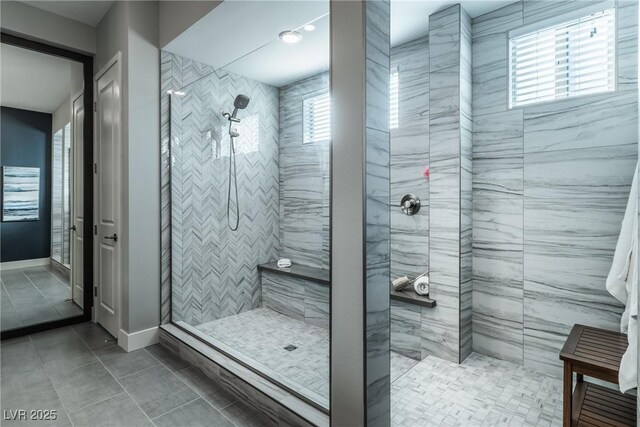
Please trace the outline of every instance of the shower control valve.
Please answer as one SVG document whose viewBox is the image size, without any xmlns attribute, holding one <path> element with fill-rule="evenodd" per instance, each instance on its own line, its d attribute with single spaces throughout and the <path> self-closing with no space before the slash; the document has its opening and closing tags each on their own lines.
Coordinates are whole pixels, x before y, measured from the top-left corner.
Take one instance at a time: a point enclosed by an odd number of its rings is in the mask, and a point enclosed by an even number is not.
<svg viewBox="0 0 640 427">
<path fill-rule="evenodd" d="M 420 209 L 420 204 L 421 206 L 420 200 L 416 195 L 412 194 L 406 194 L 402 199 L 400 205 L 402 212 L 406 215 L 410 216 L 416 214 Z"/>
</svg>

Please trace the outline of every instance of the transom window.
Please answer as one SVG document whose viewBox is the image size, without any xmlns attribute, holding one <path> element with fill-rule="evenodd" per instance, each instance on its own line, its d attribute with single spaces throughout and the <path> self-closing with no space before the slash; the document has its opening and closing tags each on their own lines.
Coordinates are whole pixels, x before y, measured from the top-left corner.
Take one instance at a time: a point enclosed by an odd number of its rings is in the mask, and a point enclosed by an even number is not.
<svg viewBox="0 0 640 427">
<path fill-rule="evenodd" d="M 308 98 L 303 100 L 303 144 L 309 144 L 330 140 L 331 123 L 330 122 L 330 99 L 329 92 L 321 95 Z"/>
<path fill-rule="evenodd" d="M 541 29 L 517 34 L 511 33 L 509 41 L 510 60 L 509 73 L 510 82 L 509 89 L 510 107 L 515 107 L 540 102 L 611 91 L 615 90 L 616 63 L 615 56 L 615 8 L 611 8 L 597 11 Z"/>
<path fill-rule="evenodd" d="M 303 144 L 308 144 L 330 140 L 331 136 L 330 97 L 328 92 L 323 94 L 308 98 L 303 100 Z M 397 128 L 399 124 L 399 72 L 396 67 L 390 75 L 390 113 L 389 124 L 391 129 Z"/>
<path fill-rule="evenodd" d="M 399 124 L 399 72 L 397 68 L 392 70 L 390 77 L 390 83 L 389 87 L 390 93 L 390 129 L 398 128 Z"/>
</svg>

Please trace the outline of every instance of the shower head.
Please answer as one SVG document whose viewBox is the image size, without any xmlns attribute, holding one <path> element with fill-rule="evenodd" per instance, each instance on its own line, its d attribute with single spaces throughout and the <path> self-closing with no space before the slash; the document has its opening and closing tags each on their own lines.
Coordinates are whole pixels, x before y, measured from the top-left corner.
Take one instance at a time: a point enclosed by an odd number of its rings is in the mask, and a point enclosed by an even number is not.
<svg viewBox="0 0 640 427">
<path fill-rule="evenodd" d="M 236 117 L 238 110 L 246 108 L 250 100 L 248 96 L 240 94 L 235 98 L 234 103 L 234 109 L 231 118 L 236 118 Z"/>
</svg>

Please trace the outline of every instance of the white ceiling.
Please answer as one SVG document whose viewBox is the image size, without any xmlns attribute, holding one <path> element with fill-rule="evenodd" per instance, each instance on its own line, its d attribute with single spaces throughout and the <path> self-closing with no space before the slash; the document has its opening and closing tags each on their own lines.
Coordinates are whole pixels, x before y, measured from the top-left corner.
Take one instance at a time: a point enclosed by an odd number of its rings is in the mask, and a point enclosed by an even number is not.
<svg viewBox="0 0 640 427">
<path fill-rule="evenodd" d="M 21 2 L 34 7 L 62 16 L 75 20 L 94 27 L 99 23 L 111 7 L 115 1 L 93 0 L 88 1 L 82 0 L 63 1 L 53 0 L 22 0 Z"/>
<path fill-rule="evenodd" d="M 391 0 L 391 42 L 392 46 L 398 45 L 418 38 L 428 34 L 428 17 L 432 14 L 454 4 L 460 3 L 467 12 L 472 18 L 476 17 L 514 2 L 516 0 L 461 0 L 457 1 L 453 0 Z"/>
<path fill-rule="evenodd" d="M 27 110 L 52 113 L 70 96 L 71 86 L 71 66 L 82 67 L 82 65 L 68 60 L 8 45 L 2 44 L 0 48 L 0 105 Z"/>
<path fill-rule="evenodd" d="M 328 25 L 326 32 L 318 31 L 305 34 L 305 38 L 299 44 L 282 46 L 277 35 L 282 31 L 296 29 L 307 23 L 327 14 L 329 10 L 329 2 L 325 0 L 261 1 L 227 0 L 216 8 L 167 45 L 164 50 L 211 65 L 218 69 L 224 67 L 239 59 L 244 57 L 240 63 L 231 65 L 229 69 L 244 76 L 276 86 L 280 86 L 290 81 L 291 76 L 310 75 L 312 70 L 321 71 L 326 68 L 329 60 L 328 49 Z"/>
<path fill-rule="evenodd" d="M 281 87 L 329 68 L 329 0 L 264 1 L 226 0 L 164 48 L 176 54 L 242 75 L 276 87 Z M 511 0 L 391 0 L 391 45 L 395 46 L 428 35 L 428 16 L 459 1 L 472 18 L 509 4 Z M 298 29 L 304 38 L 296 44 L 286 44 L 277 39 L 280 31 Z M 317 29 L 313 33 L 306 32 L 300 28 L 314 19 Z"/>
</svg>

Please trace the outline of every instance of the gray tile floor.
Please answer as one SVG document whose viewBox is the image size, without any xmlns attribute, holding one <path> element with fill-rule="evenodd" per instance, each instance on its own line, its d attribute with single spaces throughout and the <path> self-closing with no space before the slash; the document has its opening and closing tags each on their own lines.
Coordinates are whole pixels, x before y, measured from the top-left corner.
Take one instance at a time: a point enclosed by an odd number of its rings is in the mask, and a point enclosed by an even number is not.
<svg viewBox="0 0 640 427">
<path fill-rule="evenodd" d="M 2 284 L 0 295 L 1 304 L 0 321 L 0 328 L 4 330 L 70 317 L 82 314 L 82 309 L 70 300 L 71 292 L 68 279 L 50 267 L 33 267 L 20 269 L 4 270 L 0 272 L 0 276 Z"/>
<path fill-rule="evenodd" d="M 24 409 L 57 410 L 58 419 L 48 422 L 3 421 L 1 425 L 150 426 L 272 426 L 272 422 L 210 381 L 201 371 L 156 346 L 127 353 L 119 348 L 104 329 L 91 323 L 88 323 L 1 342 L 0 347 L 0 408 L 4 411 Z M 392 353 L 392 425 L 406 427 L 429 426 L 561 426 L 562 402 L 562 385 L 559 379 L 507 362 L 474 353 L 460 365 L 429 356 L 420 362 Z M 310 371 L 318 367 L 306 366 Z"/>
<path fill-rule="evenodd" d="M 128 353 L 119 348 L 105 330 L 91 322 L 5 341 L 0 344 L 0 407 L 4 416 L 11 410 L 56 410 L 57 419 L 48 421 L 20 421 L 2 420 L 1 425 L 38 426 L 177 426 L 270 426 L 270 421 L 211 382 L 202 372 L 179 359 L 157 345 Z"/>
</svg>

